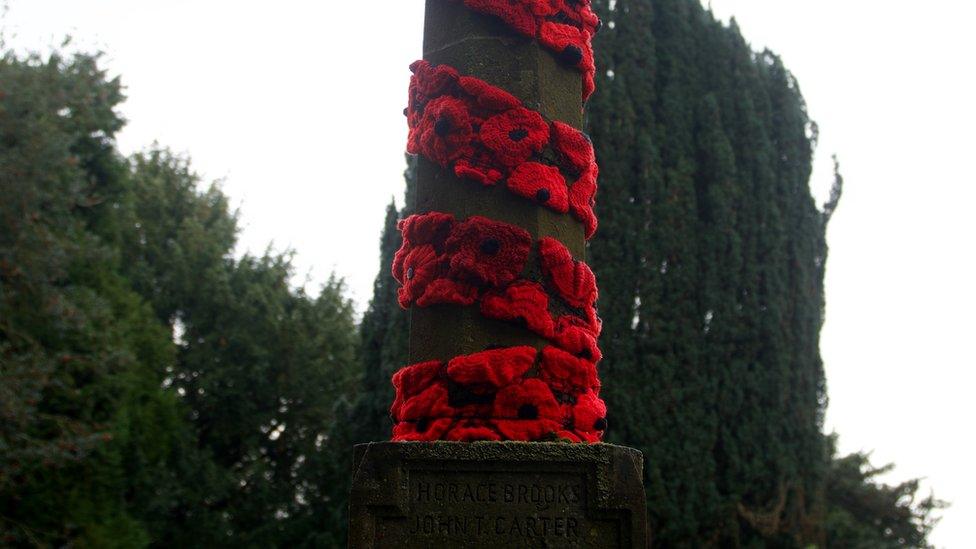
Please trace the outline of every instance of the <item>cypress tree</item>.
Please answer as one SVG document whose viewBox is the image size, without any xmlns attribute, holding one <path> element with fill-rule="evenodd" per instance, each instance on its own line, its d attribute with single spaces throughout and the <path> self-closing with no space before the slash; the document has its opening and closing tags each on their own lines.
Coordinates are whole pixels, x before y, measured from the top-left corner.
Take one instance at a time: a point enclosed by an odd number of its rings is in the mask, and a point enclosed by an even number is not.
<svg viewBox="0 0 976 549">
<path fill-rule="evenodd" d="M 622 0 L 596 4 L 607 26 L 595 43 L 601 73 L 587 119 L 601 165 L 600 230 L 590 249 L 602 290 L 600 306 L 605 323 L 603 377 L 611 415 L 610 439 L 639 447 L 647 456 L 649 509 L 657 543 L 666 546 L 783 544 L 789 546 L 818 541 L 826 451 L 821 431 L 826 392 L 818 346 L 823 307 L 822 286 L 826 216 L 815 206 L 808 186 L 815 135 L 796 82 L 772 52 L 753 53 L 734 24 L 725 27 L 693 0 Z"/>
</svg>

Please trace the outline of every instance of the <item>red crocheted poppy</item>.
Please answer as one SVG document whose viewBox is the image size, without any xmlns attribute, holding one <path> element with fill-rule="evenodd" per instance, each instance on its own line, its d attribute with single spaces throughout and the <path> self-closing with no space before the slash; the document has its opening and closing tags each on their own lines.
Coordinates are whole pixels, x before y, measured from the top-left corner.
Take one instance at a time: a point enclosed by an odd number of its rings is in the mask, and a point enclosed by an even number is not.
<svg viewBox="0 0 976 549">
<path fill-rule="evenodd" d="M 539 41 L 546 47 L 556 52 L 557 59 L 564 65 L 578 68 L 583 76 L 583 99 L 587 99 L 595 89 L 594 77 L 595 67 L 589 33 L 570 25 L 551 22 L 546 22 L 541 25 L 539 32 Z"/>
<path fill-rule="evenodd" d="M 526 281 L 519 281 L 485 295 L 481 301 L 481 311 L 484 316 L 493 319 L 519 323 L 531 331 L 544 337 L 551 337 L 554 329 L 554 322 L 548 308 L 549 304 L 548 297 L 541 285 L 537 283 Z"/>
<path fill-rule="evenodd" d="M 513 280 L 522 272 L 528 257 L 532 238 L 528 232 L 516 226 L 491 220 L 480 216 L 474 216 L 457 224 L 446 244 L 450 259 L 450 276 L 458 280 L 473 280 L 495 286 L 500 286 Z"/>
<path fill-rule="evenodd" d="M 466 93 L 474 98 L 474 100 L 479 107 L 493 111 L 503 111 L 520 107 L 522 106 L 521 102 L 513 95 L 480 79 L 468 76 L 461 76 L 458 81 L 460 88 Z"/>
<path fill-rule="evenodd" d="M 593 12 L 590 0 L 548 0 L 553 7 L 562 18 L 572 21 L 575 26 L 579 26 L 583 30 L 591 37 L 596 34 L 601 25 L 600 21 L 597 15 Z"/>
<path fill-rule="evenodd" d="M 496 427 L 507 438 L 513 440 L 538 440 L 560 428 L 560 408 L 547 385 L 538 379 L 527 379 L 519 384 L 513 384 L 499 391 L 495 399 L 493 414 Z"/>
<path fill-rule="evenodd" d="M 575 308 L 591 307 L 598 297 L 595 275 L 586 263 L 574 259 L 568 249 L 559 241 L 550 237 L 545 237 L 540 240 L 539 246 L 542 270 L 560 297 L 571 306 Z"/>
<path fill-rule="evenodd" d="M 444 440 L 465 442 L 484 441 L 498 441 L 503 438 L 491 427 L 490 421 L 478 419 L 462 419 L 454 424 L 444 437 Z"/>
<path fill-rule="evenodd" d="M 411 85 L 415 86 L 419 96 L 431 97 L 439 95 L 452 90 L 453 85 L 459 80 L 460 75 L 456 69 L 447 65 L 436 65 L 424 60 L 417 60 L 410 65 L 410 69 L 413 74 L 411 78 Z"/>
<path fill-rule="evenodd" d="M 432 244 L 440 251 L 455 221 L 452 215 L 439 212 L 428 212 L 428 213 L 409 216 L 398 223 L 398 228 L 401 232 L 404 244 L 409 245 L 417 245 Z"/>
<path fill-rule="evenodd" d="M 465 103 L 461 100 L 450 96 L 440 96 L 427 103 L 423 115 L 414 131 L 419 135 L 415 140 L 408 140 L 408 152 L 412 154 L 421 154 L 445 168 L 460 158 L 470 155 L 472 150 L 473 124 L 478 124 L 479 120 L 472 118 Z"/>
<path fill-rule="evenodd" d="M 595 363 L 589 360 L 578 358 L 563 350 L 552 346 L 548 346 L 543 349 L 539 370 L 540 379 L 546 382 L 554 392 L 569 393 L 575 393 L 587 390 L 599 390 L 600 384 L 597 375 Z"/>
<path fill-rule="evenodd" d="M 552 145 L 559 155 L 565 169 L 578 176 L 588 170 L 591 165 L 595 163 L 595 156 L 592 143 L 586 134 L 569 125 L 559 121 L 553 121 L 551 127 Z"/>
<path fill-rule="evenodd" d="M 428 441 L 441 440 L 444 435 L 448 432 L 455 420 L 452 418 L 446 418 L 430 419 L 424 418 L 417 421 L 402 422 L 398 423 L 394 426 L 392 440 L 395 442 L 418 441 Z"/>
<path fill-rule="evenodd" d="M 511 419 L 534 420 L 538 419 L 559 420 L 559 406 L 548 386 L 539 379 L 530 378 L 524 380 L 520 383 L 510 385 L 500 390 L 495 399 L 493 411 L 494 417 L 500 419 Z"/>
<path fill-rule="evenodd" d="M 573 409 L 572 419 L 576 431 L 582 433 L 597 433 L 600 437 L 607 427 L 607 422 L 606 418 L 607 410 L 604 401 L 591 391 L 588 391 L 581 394 L 577 397 L 577 402 Z"/>
<path fill-rule="evenodd" d="M 436 252 L 433 246 L 427 244 L 410 249 L 406 254 L 401 263 L 401 271 L 394 273 L 394 278 L 402 284 L 398 291 L 398 301 L 401 307 L 408 308 L 412 303 L 423 295 L 433 281 L 441 274 L 446 264 L 446 259 L 443 255 Z"/>
<path fill-rule="evenodd" d="M 399 416 L 402 406 L 407 399 L 416 395 L 428 388 L 441 373 L 443 369 L 443 362 L 435 360 L 416 364 L 402 368 L 393 375 L 392 380 L 395 391 L 395 399 L 390 410 L 390 415 L 394 422 L 399 421 Z"/>
<path fill-rule="evenodd" d="M 517 107 L 487 118 L 481 126 L 479 134 L 482 143 L 493 152 L 497 161 L 508 167 L 513 167 L 529 159 L 532 155 L 540 152 L 549 141 L 549 126 L 539 113 L 522 107 Z"/>
<path fill-rule="evenodd" d="M 569 189 L 569 204 L 572 214 L 584 225 L 584 232 L 587 239 L 591 238 L 597 227 L 597 219 L 593 210 L 597 188 L 598 167 L 594 162 Z"/>
<path fill-rule="evenodd" d="M 415 304 L 420 307 L 427 307 L 440 304 L 451 304 L 465 306 L 472 305 L 478 298 L 478 288 L 466 282 L 441 277 L 431 281 L 424 289 L 422 294 L 416 299 Z"/>
<path fill-rule="evenodd" d="M 463 0 L 466 6 L 476 11 L 497 17 L 514 30 L 522 35 L 535 37 L 538 28 L 539 22 L 536 10 L 545 6 L 545 2 L 533 0 Z"/>
<path fill-rule="evenodd" d="M 584 320 L 572 315 L 563 315 L 557 318 L 554 334 L 551 340 L 560 348 L 578 357 L 597 362 L 602 359 L 602 353 L 597 345 L 596 336 L 592 333 L 591 328 Z"/>
<path fill-rule="evenodd" d="M 568 209 L 568 193 L 565 180 L 557 168 L 535 162 L 525 162 L 516 167 L 508 177 L 507 186 L 513 192 L 536 202 L 560 213 L 566 213 Z"/>
<path fill-rule="evenodd" d="M 446 372 L 448 377 L 453 381 L 466 386 L 471 390 L 477 392 L 481 386 L 483 391 L 493 391 L 511 384 L 520 379 L 534 364 L 537 353 L 535 348 L 527 346 L 489 350 L 469 355 L 456 357 L 449 361 Z"/>
<path fill-rule="evenodd" d="M 431 419 L 456 416 L 457 410 L 450 405 L 448 389 L 441 383 L 434 383 L 414 396 L 407 398 L 400 409 L 399 417 L 400 421 L 415 421 L 425 418 Z"/>
</svg>

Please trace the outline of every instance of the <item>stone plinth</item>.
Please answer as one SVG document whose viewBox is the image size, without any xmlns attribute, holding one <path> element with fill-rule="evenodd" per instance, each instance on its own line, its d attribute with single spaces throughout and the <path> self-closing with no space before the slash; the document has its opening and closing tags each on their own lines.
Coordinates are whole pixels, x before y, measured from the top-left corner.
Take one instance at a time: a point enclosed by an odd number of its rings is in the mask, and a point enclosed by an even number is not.
<svg viewBox="0 0 976 549">
<path fill-rule="evenodd" d="M 593 445 L 549 443 L 487 442 L 468 443 L 439 442 L 435 443 L 375 443 L 356 446 L 351 499 L 349 548 L 484 548 L 577 547 L 617 548 L 646 547 L 648 538 L 642 477 L 643 459 L 638 450 L 604 444 Z"/>
</svg>

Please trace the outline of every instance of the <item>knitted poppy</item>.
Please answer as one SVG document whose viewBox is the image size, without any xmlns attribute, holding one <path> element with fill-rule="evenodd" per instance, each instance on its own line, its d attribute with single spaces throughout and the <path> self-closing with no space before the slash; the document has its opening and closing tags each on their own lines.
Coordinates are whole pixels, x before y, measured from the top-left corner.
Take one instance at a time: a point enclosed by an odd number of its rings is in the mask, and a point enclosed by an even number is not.
<svg viewBox="0 0 976 549">
<path fill-rule="evenodd" d="M 400 421 L 415 421 L 425 418 L 431 419 L 456 416 L 457 410 L 450 405 L 448 389 L 443 383 L 434 383 L 414 396 L 407 398 L 400 409 L 399 417 Z"/>
<path fill-rule="evenodd" d="M 559 121 L 553 121 L 551 127 L 552 145 L 559 155 L 565 170 L 577 175 L 584 173 L 595 161 L 595 155 L 591 140 L 585 133 L 569 125 Z"/>
<path fill-rule="evenodd" d="M 433 419 L 423 418 L 416 421 L 402 421 L 394 426 L 392 440 L 395 442 L 418 441 L 428 441 L 441 440 L 455 422 L 454 418 L 443 418 Z"/>
<path fill-rule="evenodd" d="M 597 298 L 597 289 L 595 277 L 592 271 L 586 263 L 573 258 L 569 250 L 559 241 L 550 237 L 545 237 L 540 240 L 539 248 L 540 252 L 540 261 L 543 272 L 560 297 L 571 306 L 577 308 L 591 307 Z"/>
<path fill-rule="evenodd" d="M 576 357 L 557 347 L 547 346 L 542 351 L 542 357 L 539 367 L 539 378 L 547 383 L 554 392 L 558 391 L 562 393 L 576 393 L 586 390 L 598 390 L 600 386 L 594 362 Z"/>
<path fill-rule="evenodd" d="M 493 415 L 497 418 L 531 420 L 540 419 L 559 420 L 559 406 L 547 384 L 538 379 L 528 378 L 519 383 L 509 385 L 498 392 L 494 402 Z"/>
<path fill-rule="evenodd" d="M 439 212 L 428 212 L 428 213 L 409 216 L 398 223 L 398 228 L 401 232 L 404 244 L 415 245 L 432 244 L 440 251 L 442 245 L 446 239 L 454 223 L 455 219 L 452 215 Z"/>
<path fill-rule="evenodd" d="M 513 280 L 522 272 L 528 257 L 532 239 L 528 232 L 516 226 L 491 220 L 480 216 L 474 216 L 456 225 L 445 245 L 450 256 L 450 276 L 458 280 L 472 280 L 495 286 L 503 285 Z"/>
<path fill-rule="evenodd" d="M 444 436 L 444 440 L 465 442 L 482 441 L 500 441 L 502 438 L 491 426 L 489 421 L 477 419 L 463 419 L 456 422 Z"/>
<path fill-rule="evenodd" d="M 493 414 L 497 428 L 507 438 L 513 440 L 538 440 L 547 434 L 559 430 L 560 408 L 548 386 L 538 379 L 527 379 L 519 384 L 513 384 L 499 391 L 495 399 Z"/>
<path fill-rule="evenodd" d="M 440 304 L 450 304 L 464 306 L 472 305 L 478 298 L 478 288 L 466 282 L 441 277 L 433 280 L 424 288 L 422 294 L 416 299 L 415 304 L 419 307 L 427 307 Z"/>
<path fill-rule="evenodd" d="M 590 0 L 549 0 L 554 10 L 556 10 L 560 19 L 571 21 L 576 26 L 581 28 L 590 36 L 595 35 L 601 25 L 600 21 L 597 15 L 593 12 Z"/>
<path fill-rule="evenodd" d="M 538 153 L 543 149 L 549 140 L 549 126 L 539 113 L 522 107 L 517 107 L 488 118 L 481 126 L 479 134 L 482 143 L 494 153 L 496 160 L 504 166 L 513 167 L 529 159 L 533 154 Z"/>
<path fill-rule="evenodd" d="M 410 69 L 413 74 L 411 78 L 411 84 L 415 86 L 419 95 L 430 97 L 440 95 L 450 90 L 460 77 L 456 69 L 448 65 L 431 63 L 425 60 L 417 60 L 410 65 Z"/>
<path fill-rule="evenodd" d="M 590 38 L 590 34 L 573 26 L 559 23 L 544 22 L 539 29 L 539 41 L 547 48 L 556 52 L 557 59 L 563 64 L 567 66 L 578 68 L 583 75 L 583 99 L 585 100 L 591 95 L 595 88 L 594 80 L 595 66 Z"/>
<path fill-rule="evenodd" d="M 572 214 L 584 225 L 584 232 L 587 239 L 591 238 L 597 227 L 597 220 L 593 210 L 597 188 L 598 167 L 594 162 L 569 189 L 569 204 Z"/>
<path fill-rule="evenodd" d="M 446 372 L 449 379 L 457 383 L 472 387 L 483 385 L 488 385 L 491 391 L 510 385 L 520 379 L 534 364 L 537 353 L 535 348 L 528 346 L 515 347 L 489 350 L 469 355 L 456 357 L 449 361 Z"/>
<path fill-rule="evenodd" d="M 551 337 L 554 329 L 554 323 L 548 309 L 549 303 L 548 297 L 541 285 L 535 282 L 519 281 L 487 294 L 481 299 L 481 311 L 483 315 L 489 318 L 522 324 L 531 331 L 544 337 Z"/>
<path fill-rule="evenodd" d="M 597 362 L 602 359 L 602 353 L 597 345 L 596 336 L 592 331 L 590 326 L 584 320 L 572 315 L 563 315 L 557 318 L 554 333 L 551 339 L 558 347 L 578 357 Z"/>
<path fill-rule="evenodd" d="M 469 155 L 472 149 L 473 125 L 477 120 L 471 117 L 465 104 L 462 100 L 449 96 L 440 96 L 427 103 L 422 117 L 415 130 L 419 135 L 414 146 L 408 140 L 408 152 L 412 154 L 422 154 L 430 160 L 444 167 L 465 156 Z"/>
<path fill-rule="evenodd" d="M 536 202 L 560 213 L 566 213 L 568 209 L 568 192 L 565 180 L 557 168 L 535 162 L 525 162 L 516 167 L 508 177 L 507 186 L 513 192 Z"/>
<path fill-rule="evenodd" d="M 390 410 L 390 415 L 394 422 L 399 421 L 399 413 L 404 402 L 409 398 L 415 396 L 429 387 L 440 374 L 443 368 L 443 362 L 434 360 L 405 367 L 397 371 L 393 376 L 392 381 L 395 391 L 395 398 Z"/>
<path fill-rule="evenodd" d="M 537 0 L 463 0 L 466 6 L 476 11 L 499 18 L 507 25 L 520 34 L 531 37 L 536 35 L 539 22 L 533 8 Z"/>
<path fill-rule="evenodd" d="M 394 278 L 402 284 L 398 291 L 398 302 L 402 308 L 408 308 L 412 303 L 423 295 L 432 281 L 438 277 L 446 263 L 446 258 L 436 252 L 433 246 L 427 244 L 410 249 L 406 254 L 401 263 L 401 270 L 394 273 Z"/>
<path fill-rule="evenodd" d="M 503 111 L 516 108 L 522 106 L 521 101 L 511 94 L 480 79 L 468 76 L 461 76 L 458 81 L 459 86 L 464 92 L 473 97 L 478 106 L 484 109 L 495 111 Z"/>
<path fill-rule="evenodd" d="M 607 422 L 606 418 L 607 410 L 604 401 L 591 391 L 588 391 L 581 394 L 577 399 L 577 403 L 573 408 L 573 423 L 576 431 L 582 433 L 598 433 L 602 438 L 602 433 L 607 429 Z"/>
</svg>

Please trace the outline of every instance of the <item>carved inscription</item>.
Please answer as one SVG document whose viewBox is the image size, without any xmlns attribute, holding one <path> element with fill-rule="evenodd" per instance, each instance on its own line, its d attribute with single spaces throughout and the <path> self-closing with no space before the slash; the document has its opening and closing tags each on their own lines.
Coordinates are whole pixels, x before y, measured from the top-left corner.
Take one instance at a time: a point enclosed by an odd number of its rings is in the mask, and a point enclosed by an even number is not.
<svg viewBox="0 0 976 549">
<path fill-rule="evenodd" d="M 383 547 L 460 546 L 468 547 L 495 546 L 505 544 L 509 547 L 586 547 L 596 540 L 602 544 L 613 541 L 619 534 L 617 521 L 592 520 L 587 513 L 585 476 L 581 473 L 475 472 L 415 470 L 409 473 L 409 504 L 406 518 L 381 518 L 377 525 L 378 540 Z"/>
</svg>

